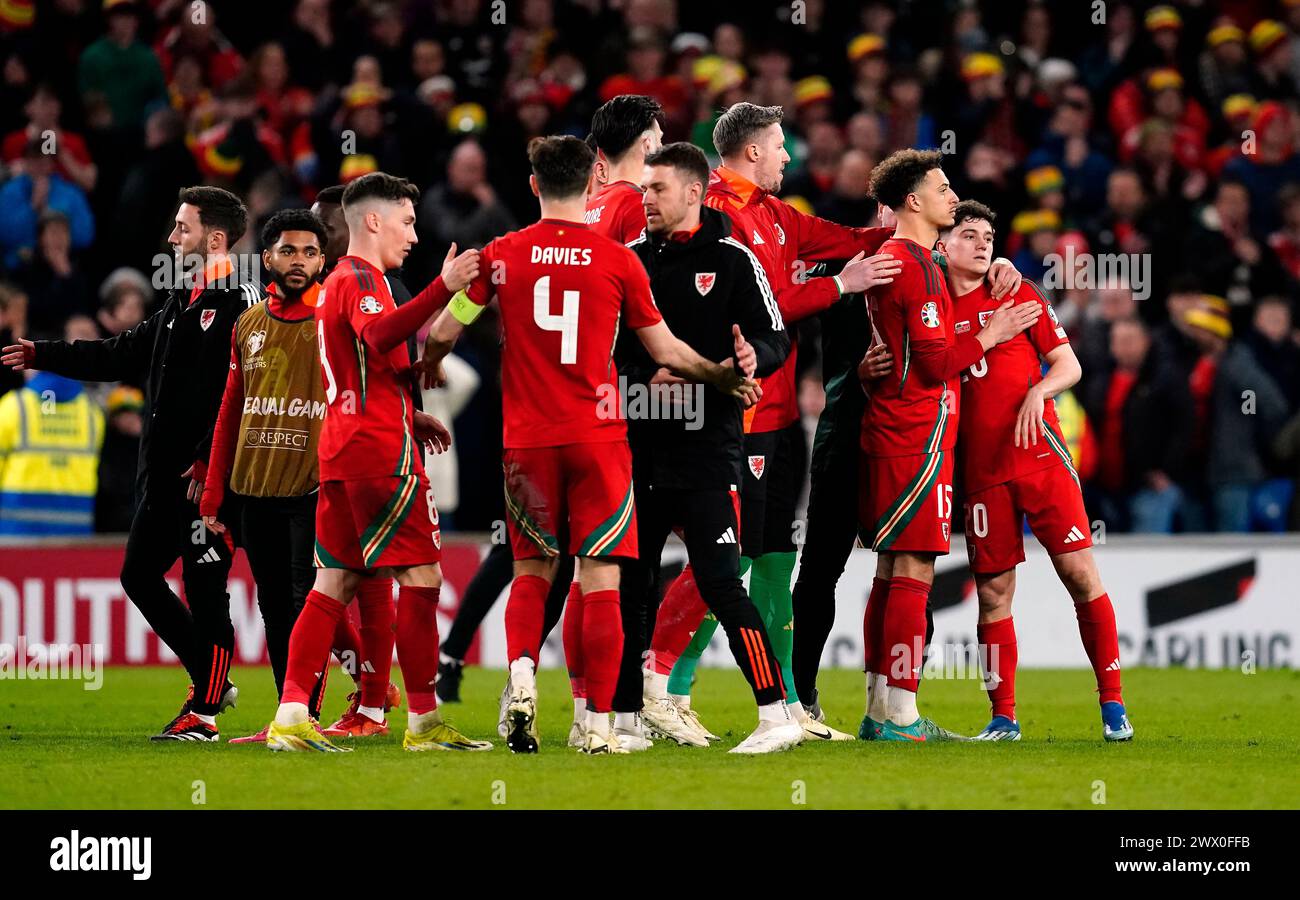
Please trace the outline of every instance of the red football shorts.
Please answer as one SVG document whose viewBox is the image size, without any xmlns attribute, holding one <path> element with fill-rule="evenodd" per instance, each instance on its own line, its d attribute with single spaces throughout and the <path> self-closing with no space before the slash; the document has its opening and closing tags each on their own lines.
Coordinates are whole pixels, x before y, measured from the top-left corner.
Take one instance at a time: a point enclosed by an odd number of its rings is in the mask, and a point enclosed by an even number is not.
<svg viewBox="0 0 1300 900">
<path fill-rule="evenodd" d="M 999 573 L 1013 568 L 1025 560 L 1022 521 L 1027 516 L 1032 531 L 1042 546 L 1053 556 L 1092 546 L 1090 526 L 1079 485 L 1068 465 L 1058 464 L 982 490 L 968 496 L 965 508 L 965 532 L 971 571 L 983 574 Z"/>
<path fill-rule="evenodd" d="M 860 502 L 861 538 L 863 544 L 878 552 L 908 552 L 946 554 L 949 550 L 951 532 L 953 455 L 951 451 L 939 451 L 935 453 L 886 457 L 863 457 Z"/>
<path fill-rule="evenodd" d="M 631 474 L 631 453 L 626 441 L 570 444 L 552 447 L 505 449 L 503 463 L 507 520 L 515 560 L 557 556 L 565 544 L 570 555 L 590 557 L 637 557 L 637 536 Z"/>
<path fill-rule="evenodd" d="M 341 481 L 324 481 L 320 485 L 316 516 L 315 565 L 319 568 L 371 569 L 388 566 L 408 566 L 439 563 L 441 557 L 439 523 L 432 490 L 423 471 L 406 476 L 387 476 Z"/>
</svg>

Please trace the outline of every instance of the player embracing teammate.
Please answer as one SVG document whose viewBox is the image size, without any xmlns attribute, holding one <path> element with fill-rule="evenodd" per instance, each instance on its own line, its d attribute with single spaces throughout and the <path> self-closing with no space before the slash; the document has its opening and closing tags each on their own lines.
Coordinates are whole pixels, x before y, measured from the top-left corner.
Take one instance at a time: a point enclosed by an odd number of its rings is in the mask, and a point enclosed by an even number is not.
<svg viewBox="0 0 1300 900">
<path fill-rule="evenodd" d="M 1093 558 L 1090 528 L 1079 483 L 1051 399 L 1077 382 L 1081 367 L 1045 295 L 1037 285 L 1025 280 L 1014 297 L 1016 303 L 1039 305 L 1045 313 L 1030 328 L 992 349 L 962 375 L 962 408 L 958 445 L 965 491 L 965 537 L 979 600 L 978 632 L 993 717 L 977 740 L 1020 740 L 1014 693 L 1017 647 L 1011 608 L 1017 565 L 1024 561 L 1022 522 L 1026 517 L 1073 600 L 1082 642 L 1096 676 L 1105 741 L 1125 741 L 1134 736 L 1122 699 L 1118 640 L 1114 612 Z M 983 204 L 966 200 L 956 206 L 954 224 L 941 245 L 947 257 L 956 334 L 979 332 L 999 307 L 984 279 L 992 254 L 995 213 Z M 1040 358 L 1050 366 L 1044 375 Z"/>
</svg>

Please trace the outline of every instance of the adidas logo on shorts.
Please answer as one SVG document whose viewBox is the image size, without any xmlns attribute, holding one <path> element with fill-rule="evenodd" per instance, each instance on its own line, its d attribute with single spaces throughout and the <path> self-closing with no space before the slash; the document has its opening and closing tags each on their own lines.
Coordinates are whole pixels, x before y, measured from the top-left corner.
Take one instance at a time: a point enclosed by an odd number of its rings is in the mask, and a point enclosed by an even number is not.
<svg viewBox="0 0 1300 900">
<path fill-rule="evenodd" d="M 736 536 L 733 528 L 729 526 L 724 532 L 716 541 L 716 543 L 723 544 L 736 544 L 737 542 Z"/>
<path fill-rule="evenodd" d="M 1086 540 L 1086 535 L 1076 526 L 1072 526 L 1068 534 L 1062 543 L 1069 544 L 1081 541 Z"/>
</svg>

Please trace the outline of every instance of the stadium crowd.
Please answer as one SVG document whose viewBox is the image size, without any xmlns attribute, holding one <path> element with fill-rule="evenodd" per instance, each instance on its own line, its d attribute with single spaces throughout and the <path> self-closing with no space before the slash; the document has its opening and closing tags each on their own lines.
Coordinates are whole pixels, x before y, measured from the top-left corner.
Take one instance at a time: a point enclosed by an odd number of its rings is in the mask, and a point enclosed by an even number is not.
<svg viewBox="0 0 1300 900">
<path fill-rule="evenodd" d="M 867 177 L 876 163 L 898 147 L 941 149 L 957 193 L 996 210 L 998 251 L 1045 288 L 1083 363 L 1083 381 L 1056 402 L 1093 516 L 1117 531 L 1300 531 L 1300 334 L 1294 322 L 1300 260 L 1300 0 L 1059 3 L 944 0 L 705 4 L 660 0 L 302 0 L 277 4 L 222 0 L 4 0 L 0 7 L 0 338 L 103 337 L 131 328 L 157 307 L 178 189 L 197 182 L 223 186 L 245 198 L 253 221 L 235 252 L 254 255 L 262 223 L 277 210 L 310 205 L 319 190 L 381 169 L 419 184 L 418 245 L 402 275 L 414 291 L 430 281 L 450 244 L 473 248 L 537 218 L 524 147 L 538 134 L 586 135 L 594 108 L 619 93 L 649 94 L 666 110 L 664 141 L 691 140 L 717 162 L 710 136 L 720 110 L 741 99 L 784 106 L 790 157 L 781 196 L 797 207 L 847 225 L 875 224 Z M 0 372 L 0 511 L 8 490 L 3 460 L 24 449 L 24 404 L 54 401 L 99 459 L 72 472 L 69 493 L 96 497 L 80 512 L 87 530 L 122 531 L 129 525 L 143 402 L 140 385 L 84 386 L 47 373 L 24 378 Z M 439 500 L 444 530 L 487 530 L 501 517 L 500 321 L 489 310 L 457 349 L 482 382 L 455 420 L 458 505 Z M 802 326 L 800 404 L 811 428 L 823 402 L 815 320 Z"/>
</svg>

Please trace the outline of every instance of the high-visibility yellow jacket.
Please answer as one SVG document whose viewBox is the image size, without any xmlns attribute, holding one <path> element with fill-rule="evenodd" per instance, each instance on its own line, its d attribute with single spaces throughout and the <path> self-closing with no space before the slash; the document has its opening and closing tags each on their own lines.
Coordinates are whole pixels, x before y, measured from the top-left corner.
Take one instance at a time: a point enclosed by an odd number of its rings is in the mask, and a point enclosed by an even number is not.
<svg viewBox="0 0 1300 900">
<path fill-rule="evenodd" d="M 92 533 L 93 528 L 98 462 L 104 435 L 104 415 L 77 382 L 50 373 L 39 373 L 26 386 L 0 397 L 0 535 L 68 535 Z"/>
</svg>

